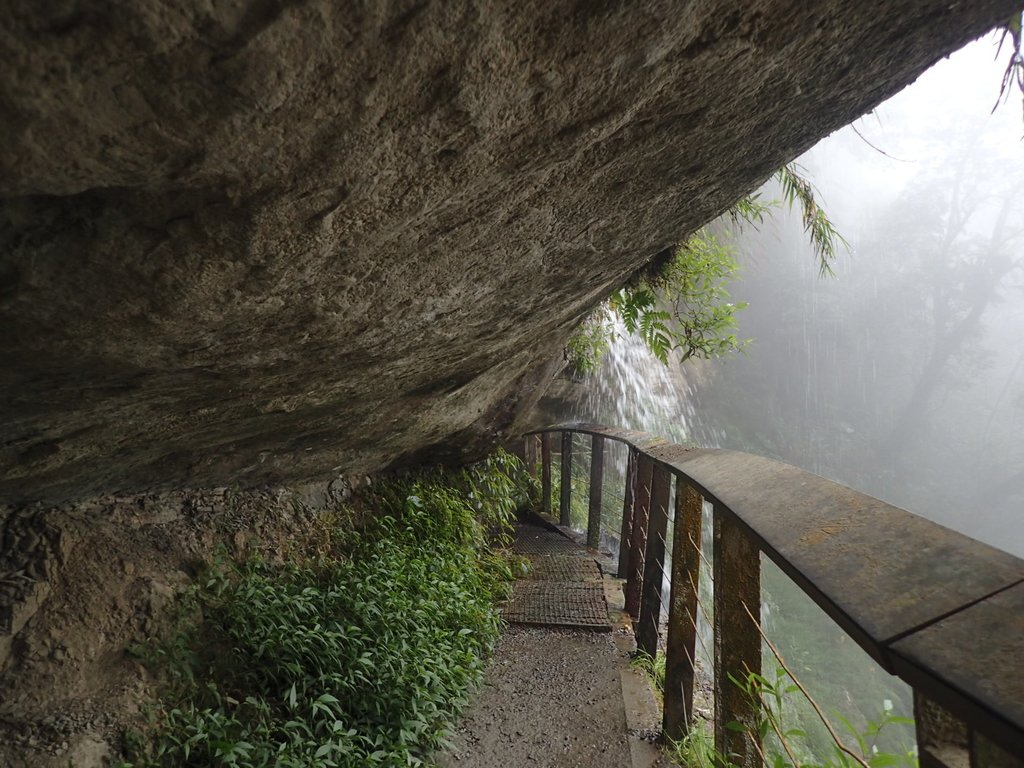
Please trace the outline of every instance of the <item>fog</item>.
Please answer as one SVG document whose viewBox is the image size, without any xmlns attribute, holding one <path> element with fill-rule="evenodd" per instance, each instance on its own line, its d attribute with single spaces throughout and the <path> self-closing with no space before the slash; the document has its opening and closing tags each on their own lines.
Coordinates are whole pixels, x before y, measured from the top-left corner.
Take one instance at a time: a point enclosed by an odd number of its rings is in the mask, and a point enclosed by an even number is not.
<svg viewBox="0 0 1024 768">
<path fill-rule="evenodd" d="M 755 339 L 743 358 L 708 364 L 700 385 L 692 385 L 692 438 L 777 457 L 855 487 L 1019 555 L 1024 555 L 1024 323 L 1024 210 L 1019 203 L 1024 187 L 1024 124 L 1018 91 L 992 115 L 1006 56 L 996 62 L 994 37 L 975 43 L 927 72 L 919 81 L 853 125 L 824 140 L 799 161 L 814 182 L 824 206 L 851 248 L 837 259 L 835 279 L 819 278 L 814 257 L 795 215 L 779 214 L 757 232 L 738 233 L 737 243 L 744 269 L 733 295 L 751 306 L 740 314 L 741 335 Z M 762 198 L 778 196 L 768 187 Z"/>
<path fill-rule="evenodd" d="M 731 294 L 750 306 L 738 315 L 741 336 L 753 339 L 745 354 L 710 362 L 688 362 L 675 376 L 678 405 L 665 405 L 666 377 L 650 357 L 637 361 L 637 343 L 623 340 L 587 386 L 588 394 L 571 415 L 657 431 L 677 439 L 682 431 L 694 443 L 749 451 L 786 461 L 859 489 L 1024 557 L 1024 269 L 1024 209 L 1018 204 L 1024 188 L 1024 125 L 1019 91 L 993 113 L 1007 54 L 995 60 L 997 37 L 976 42 L 934 67 L 914 84 L 854 124 L 825 139 L 798 161 L 817 189 L 819 200 L 851 247 L 834 263 L 835 276 L 822 278 L 797 214 L 780 207 L 756 230 L 723 220 L 715 226 L 730 230 L 743 271 Z M 780 197 L 770 184 L 760 191 L 762 202 Z"/>
<path fill-rule="evenodd" d="M 574 388 L 566 387 L 554 399 L 570 403 L 560 417 L 642 429 L 699 445 L 744 450 L 788 462 L 856 488 L 1013 553 L 1024 557 L 1024 213 L 1019 201 L 1024 188 L 1022 96 L 1017 91 L 993 114 L 1007 55 L 995 62 L 996 40 L 990 36 L 943 61 L 873 113 L 824 140 L 798 161 L 817 189 L 818 199 L 851 247 L 834 264 L 835 277 L 822 277 L 798 215 L 780 207 L 760 226 L 739 231 L 727 217 L 712 226 L 735 246 L 742 271 L 731 291 L 735 301 L 750 303 L 738 316 L 741 337 L 753 339 L 744 354 L 665 369 L 635 338 L 619 338 L 595 374 Z M 816 698 L 842 709 L 859 731 L 891 714 L 912 715 L 911 690 L 882 671 L 776 568 L 765 563 L 762 614 L 770 631 Z M 786 702 L 787 720 L 805 730 L 807 755 L 830 755 L 830 739 L 805 701 L 797 697 Z M 913 728 L 889 728 L 885 747 L 901 755 L 913 754 Z M 759 192 L 763 202 L 780 197 L 770 184 Z"/>
</svg>

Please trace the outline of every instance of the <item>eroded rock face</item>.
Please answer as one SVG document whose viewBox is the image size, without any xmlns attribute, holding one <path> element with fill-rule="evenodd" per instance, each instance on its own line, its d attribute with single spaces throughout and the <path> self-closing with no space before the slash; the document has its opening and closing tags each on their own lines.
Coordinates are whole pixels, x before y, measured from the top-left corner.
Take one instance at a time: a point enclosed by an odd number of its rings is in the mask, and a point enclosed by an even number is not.
<svg viewBox="0 0 1024 768">
<path fill-rule="evenodd" d="M 304 553 L 322 552 L 339 520 L 359 526 L 354 499 L 360 493 L 360 483 L 335 481 L 328 485 L 242 490 L 224 488 L 99 497 L 52 507 L 31 504 L 16 510 L 0 506 L 0 696 L 0 766 L 43 768 L 102 768 L 119 762 L 125 733 L 146 728 L 146 703 L 156 699 L 155 681 L 137 656 L 154 638 L 171 636 L 188 585 L 205 582 L 206 566 L 219 559 L 242 560 L 253 556 L 277 565 Z"/>
<path fill-rule="evenodd" d="M 550 0 L 518 3 L 285 1 L 104 3 L 97 0 L 16 0 L 0 9 L 0 310 L 3 414 L 0 500 L 61 499 L 106 491 L 292 480 L 470 453 L 512 429 L 577 318 L 651 256 L 704 223 L 816 140 L 871 108 L 941 57 L 1011 15 L 1017 0 L 825 0 L 809 3 L 780 0 L 620 3 Z"/>
</svg>

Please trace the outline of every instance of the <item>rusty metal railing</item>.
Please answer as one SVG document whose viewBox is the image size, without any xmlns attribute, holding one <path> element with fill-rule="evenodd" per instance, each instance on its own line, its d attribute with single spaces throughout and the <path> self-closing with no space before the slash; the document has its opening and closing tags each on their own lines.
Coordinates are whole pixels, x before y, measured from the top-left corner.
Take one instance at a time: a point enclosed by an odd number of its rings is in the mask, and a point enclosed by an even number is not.
<svg viewBox="0 0 1024 768">
<path fill-rule="evenodd" d="M 625 606 L 634 621 L 638 648 L 653 656 L 659 650 L 666 534 L 670 513 L 674 520 L 669 607 L 665 643 L 666 671 L 663 730 L 675 740 L 687 734 L 693 700 L 702 510 L 705 499 L 713 507 L 715 748 L 742 768 L 760 765 L 760 744 L 754 743 L 755 704 L 727 675 L 761 670 L 761 637 L 752 621 L 760 609 L 760 552 L 772 560 L 884 669 L 912 686 L 921 768 L 1021 768 L 1024 764 L 1024 560 L 819 476 L 773 460 L 732 451 L 681 447 L 644 432 L 573 423 L 540 430 L 527 436 L 527 456 L 539 456 L 545 509 L 551 509 L 551 437 L 561 437 L 560 524 L 569 525 L 573 434 L 592 437 L 587 543 L 599 543 L 605 443 L 612 440 L 629 446 L 617 575 L 625 580 Z M 674 509 L 668 510 L 673 481 L 676 489 Z M 726 728 L 734 721 L 750 728 Z"/>
</svg>

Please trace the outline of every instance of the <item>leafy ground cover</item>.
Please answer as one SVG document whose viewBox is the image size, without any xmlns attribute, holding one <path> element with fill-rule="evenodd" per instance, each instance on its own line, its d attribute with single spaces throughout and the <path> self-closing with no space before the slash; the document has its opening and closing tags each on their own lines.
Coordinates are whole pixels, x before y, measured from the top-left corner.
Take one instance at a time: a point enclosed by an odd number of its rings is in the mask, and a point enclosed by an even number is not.
<svg viewBox="0 0 1024 768">
<path fill-rule="evenodd" d="M 460 473 L 428 472 L 377 485 L 363 494 L 346 522 L 329 526 L 316 552 L 296 554 L 282 565 L 255 558 L 236 565 L 222 558 L 181 601 L 178 625 L 171 639 L 138 648 L 139 654 L 163 680 L 163 695 L 152 707 L 152 729 L 129 737 L 127 766 L 410 766 L 428 763 L 431 752 L 441 744 L 482 673 L 483 663 L 498 635 L 501 621 L 494 606 L 511 577 L 510 561 L 491 545 L 502 543 L 517 505 L 524 501 L 529 482 L 517 459 L 501 452 L 481 464 Z"/>
</svg>

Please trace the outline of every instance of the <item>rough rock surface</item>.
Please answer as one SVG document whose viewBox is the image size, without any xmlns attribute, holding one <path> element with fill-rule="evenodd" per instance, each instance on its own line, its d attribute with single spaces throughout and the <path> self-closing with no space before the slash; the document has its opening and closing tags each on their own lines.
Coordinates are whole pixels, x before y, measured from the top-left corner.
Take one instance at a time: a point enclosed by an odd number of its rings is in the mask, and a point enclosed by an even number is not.
<svg viewBox="0 0 1024 768">
<path fill-rule="evenodd" d="M 325 540 L 327 523 L 348 512 L 344 504 L 350 487 L 338 482 L 328 485 L 253 491 L 213 489 L 197 493 L 172 492 L 129 496 L 109 496 L 48 508 L 35 505 L 18 510 L 0 508 L 0 719 L 0 767 L 99 768 L 120 752 L 126 731 L 143 729 L 147 721 L 144 703 L 155 696 L 154 682 L 144 666 L 125 651 L 149 639 L 166 635 L 174 619 L 174 598 L 201 574 L 218 551 L 239 559 L 254 554 L 276 563 L 299 551 L 310 551 Z"/>
<path fill-rule="evenodd" d="M 516 428 L 516 420 L 576 320 L 642 263 L 718 213 L 815 140 L 873 107 L 942 56 L 1010 16 L 1018 0 L 776 0 L 619 3 L 570 0 L 339 3 L 334 0 L 167 0 L 113 4 L 99 0 L 12 0 L 0 9 L 0 399 L 0 500 L 61 499 L 112 491 L 292 480 L 471 452 Z"/>
</svg>

